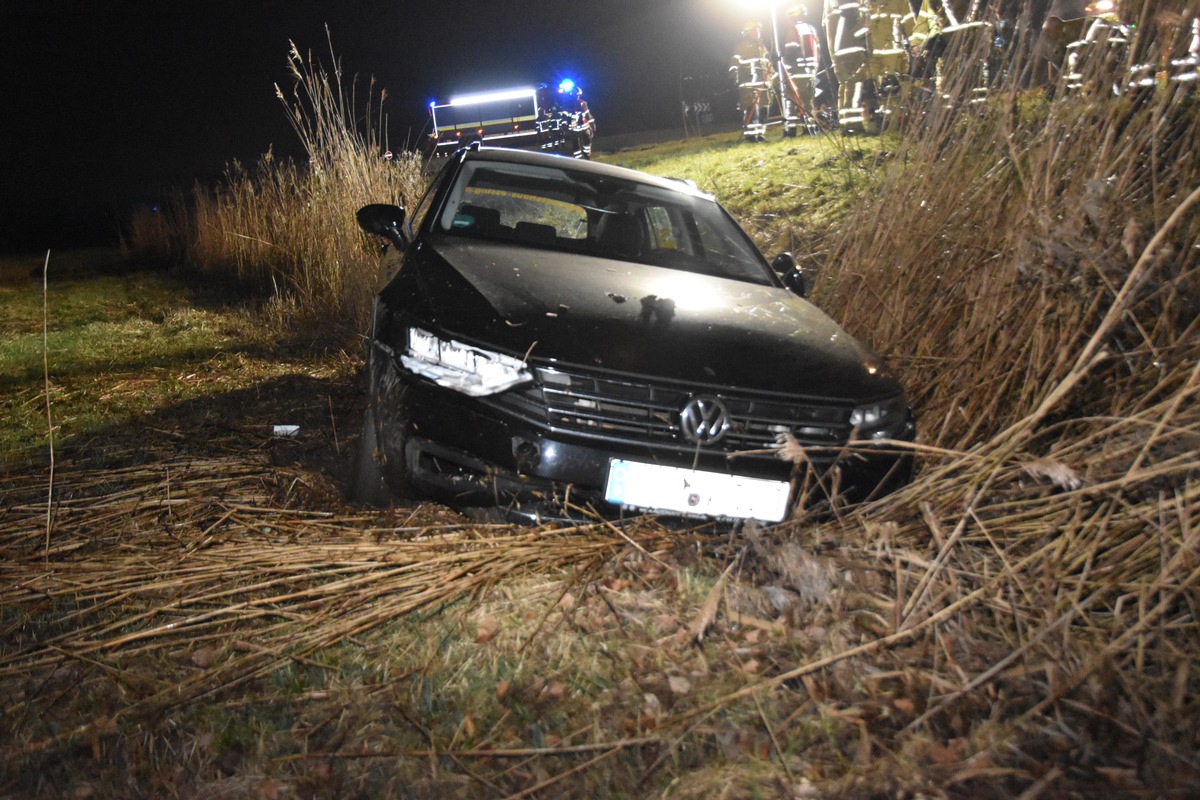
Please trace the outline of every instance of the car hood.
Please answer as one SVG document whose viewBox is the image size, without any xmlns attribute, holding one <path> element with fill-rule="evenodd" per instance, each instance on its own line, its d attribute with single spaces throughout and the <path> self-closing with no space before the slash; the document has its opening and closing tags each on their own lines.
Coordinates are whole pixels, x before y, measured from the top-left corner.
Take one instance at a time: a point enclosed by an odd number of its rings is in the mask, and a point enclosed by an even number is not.
<svg viewBox="0 0 1200 800">
<path fill-rule="evenodd" d="M 535 362 L 551 361 L 728 387 L 864 401 L 898 393 L 899 388 L 884 369 L 878 357 L 810 303 L 786 289 L 620 261 L 455 238 L 428 243 L 424 257 L 415 259 L 429 310 L 445 333 L 528 357 Z"/>
</svg>

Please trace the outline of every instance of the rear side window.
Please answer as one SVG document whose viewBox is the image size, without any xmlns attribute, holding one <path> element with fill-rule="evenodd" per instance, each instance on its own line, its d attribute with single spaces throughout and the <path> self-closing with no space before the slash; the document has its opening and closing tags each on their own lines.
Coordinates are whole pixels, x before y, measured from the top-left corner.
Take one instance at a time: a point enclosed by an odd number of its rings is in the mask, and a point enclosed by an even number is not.
<svg viewBox="0 0 1200 800">
<path fill-rule="evenodd" d="M 679 250 L 678 238 L 668 210 L 659 206 L 651 206 L 646 209 L 646 214 L 650 229 L 652 245 L 655 249 L 668 250 Z"/>
</svg>

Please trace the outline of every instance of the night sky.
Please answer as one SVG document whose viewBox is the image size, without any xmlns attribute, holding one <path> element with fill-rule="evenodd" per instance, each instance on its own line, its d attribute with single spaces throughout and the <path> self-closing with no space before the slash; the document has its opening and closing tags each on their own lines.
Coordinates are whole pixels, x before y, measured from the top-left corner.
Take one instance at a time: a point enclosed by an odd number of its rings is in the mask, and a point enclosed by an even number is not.
<svg viewBox="0 0 1200 800">
<path fill-rule="evenodd" d="M 359 75 L 361 92 L 370 76 L 386 89 L 389 144 L 397 149 L 417 140 L 427 119 L 426 103 L 458 93 L 574 79 L 582 86 L 604 134 L 676 127 L 682 130 L 679 111 L 682 77 L 720 82 L 742 22 L 757 16 L 765 21 L 769 3 L 734 0 L 466 0 L 451 2 L 268 0 L 116 0 L 85 2 L 58 0 L 2 0 L 0 18 L 0 248 L 60 246 L 76 231 L 85 239 L 99 213 L 157 199 L 174 188 L 188 189 L 195 180 L 214 184 L 232 159 L 251 164 L 269 148 L 282 155 L 300 154 L 274 85 L 292 87 L 286 66 L 289 41 L 330 64 L 330 40 L 347 78 Z"/>
</svg>

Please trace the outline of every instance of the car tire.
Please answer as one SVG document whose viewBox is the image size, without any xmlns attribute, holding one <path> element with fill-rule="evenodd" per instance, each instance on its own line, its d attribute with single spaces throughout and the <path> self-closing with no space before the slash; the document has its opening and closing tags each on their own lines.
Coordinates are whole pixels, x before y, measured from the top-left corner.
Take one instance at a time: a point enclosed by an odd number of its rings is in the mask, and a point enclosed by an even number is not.
<svg viewBox="0 0 1200 800">
<path fill-rule="evenodd" d="M 361 434 L 354 452 L 349 493 L 349 498 L 352 502 L 363 505 L 378 507 L 386 506 L 390 498 L 390 494 L 377 458 L 378 431 L 373 404 L 368 403 L 363 420 Z"/>
</svg>

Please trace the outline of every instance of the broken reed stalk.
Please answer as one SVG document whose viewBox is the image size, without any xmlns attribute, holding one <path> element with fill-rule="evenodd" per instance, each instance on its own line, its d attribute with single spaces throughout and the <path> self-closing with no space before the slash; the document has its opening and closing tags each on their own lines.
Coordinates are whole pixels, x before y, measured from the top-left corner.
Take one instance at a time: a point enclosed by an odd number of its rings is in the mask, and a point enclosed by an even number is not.
<svg viewBox="0 0 1200 800">
<path fill-rule="evenodd" d="M 937 700 L 917 722 L 924 723 L 963 696 L 1001 677 L 1013 662 L 1031 660 L 1036 651 L 1055 662 L 1065 658 L 1049 640 L 1059 635 L 1081 654 L 1092 653 L 1081 668 L 1065 668 L 1069 678 L 1027 714 L 1039 713 L 1074 689 L 1107 660 L 1129 658 L 1132 640 L 1143 635 L 1169 636 L 1173 647 L 1182 648 L 1180 657 L 1193 658 L 1197 621 L 1178 603 L 1184 595 L 1200 588 L 1200 573 L 1186 568 L 1200 550 L 1196 531 L 1178 527 L 1182 521 L 1193 518 L 1200 496 L 1195 485 L 1175 491 L 1175 507 L 1164 507 L 1154 495 L 1137 501 L 1139 484 L 1180 477 L 1196 469 L 1195 459 L 1177 461 L 1173 469 L 1142 471 L 1142 481 L 1135 476 L 981 509 L 958 505 L 967 495 L 948 480 L 922 488 L 939 499 L 939 510 L 930 515 L 937 519 L 955 519 L 980 533 L 961 535 L 954 556 L 956 574 L 974 582 L 975 613 L 984 613 L 991 621 L 978 619 L 972 633 L 985 639 L 1025 630 L 1008 643 L 1010 654 L 985 666 L 963 686 Z M 1150 596 L 1160 598 L 1131 621 L 1119 614 L 1121 598 Z M 938 561 L 911 576 L 911 566 L 925 559 L 897 560 L 893 568 L 910 572 L 909 584 L 931 581 L 941 569 Z M 1154 632 L 1154 627 L 1167 613 L 1184 613 L 1181 624 L 1193 634 Z M 924 522 L 914 517 L 897 538 L 919 551 Z M 1030 594 L 1044 579 L 1057 588 L 1049 606 Z M 947 599 L 929 604 L 931 610 L 952 602 L 959 591 L 948 586 L 936 595 Z M 998 477 L 1000 487 L 1019 479 L 1019 466 L 1015 464 Z M 1026 598 L 1020 606 L 1010 601 L 992 608 L 990 597 Z M 1140 448 L 1128 452 L 1128 460 L 1145 451 Z M 1183 538 L 1158 532 L 1181 531 Z M 1198 431 L 1193 419 L 1191 433 Z"/>
<path fill-rule="evenodd" d="M 1088 375 L 1094 366 L 1107 358 L 1104 345 L 1117 323 L 1128 311 L 1135 298 L 1134 291 L 1145 279 L 1152 268 L 1168 236 L 1183 219 L 1193 205 L 1200 201 L 1200 186 L 1196 186 L 1172 211 L 1165 223 L 1159 228 L 1146 246 L 1100 322 L 1076 357 L 1076 361 L 1060 384 L 1051 391 L 1032 413 L 1022 418 L 1014 430 L 1001 432 L 996 436 L 1017 442 L 1022 431 L 1036 427 L 1081 380 Z"/>
<path fill-rule="evenodd" d="M 891 539 L 912 549 L 890 553 L 885 571 L 896 576 L 893 586 L 915 586 L 907 600 L 897 591 L 894 607 L 904 607 L 891 632 L 818 657 L 671 718 L 662 729 L 716 713 L 744 699 L 845 662 L 875 655 L 937 632 L 950 623 L 960 635 L 979 642 L 981 652 L 1006 651 L 997 661 L 960 659 L 963 679 L 948 674 L 926 710 L 905 727 L 909 734 L 940 725 L 957 703 L 990 683 L 1017 683 L 1016 693 L 1031 691 L 1017 675 L 1019 664 L 1046 664 L 1062 676 L 1043 692 L 1039 690 L 1018 716 L 1006 718 L 1017 728 L 1035 725 L 1059 703 L 1087 707 L 1077 696 L 1098 670 L 1136 658 L 1137 678 L 1123 682 L 1135 708 L 1154 708 L 1153 695 L 1165 680 L 1178 683 L 1179 667 L 1199 657 L 1200 623 L 1183 599 L 1200 591 L 1200 529 L 1182 524 L 1200 512 L 1200 485 L 1191 483 L 1176 491 L 1174 507 L 1164 507 L 1154 495 L 1138 500 L 1139 486 L 1166 478 L 1178 480 L 1199 470 L 1194 455 L 1174 462 L 1170 469 L 1128 472 L 1121 478 L 1048 493 L 1026 473 L 1024 464 L 1010 462 L 989 468 L 985 477 L 972 481 L 948 471 L 910 487 L 900 502 L 881 501 L 870 515 L 879 521 L 900 518 L 905 524 Z M 1187 742 L 1178 742 L 1141 716 L 1133 728 L 1151 736 L 1152 746 L 1181 763 L 1198 765 Z M 847 518 L 837 539 L 858 545 L 862 564 L 879 555 L 858 527 L 871 519 Z M 1147 637 L 1168 641 L 1173 655 L 1155 668 L 1143 661 Z M 1152 598 L 1131 621 L 1120 613 L 1122 598 Z M 963 472 L 981 469 L 985 463 L 972 454 L 953 465 Z M 1126 464 L 1146 451 L 1137 441 L 1130 442 L 1122 460 Z M 1168 398 L 1174 409 L 1147 409 L 1147 416 L 1169 418 L 1179 405 Z M 956 520 L 952 535 L 938 534 L 939 520 Z M 895 513 L 915 504 L 925 509 L 910 519 Z M 1039 584 L 1055 587 L 1051 598 L 1034 596 Z M 938 543 L 935 558 L 921 555 L 931 538 Z M 1200 437 L 1200 423 L 1193 412 L 1187 431 Z M 1017 495 L 1013 500 L 991 502 L 1000 493 Z M 919 609 L 924 615 L 910 627 L 905 624 Z M 972 487 L 991 484 L 990 494 Z M 896 655 L 913 668 L 910 655 Z"/>
<path fill-rule="evenodd" d="M 453 751 L 456 756 L 464 758 L 526 758 L 548 755 L 570 755 L 595 752 L 601 750 L 639 747 L 661 744 L 661 737 L 639 737 L 604 742 L 546 747 L 480 749 L 461 749 Z M 400 751 L 364 752 L 343 751 L 324 753 L 306 753 L 285 757 L 280 761 L 307 760 L 327 758 L 335 759 L 416 758 L 429 758 L 443 751 L 422 749 Z"/>
<path fill-rule="evenodd" d="M 49 457 L 46 503 L 44 557 L 48 562 L 53 521 L 54 475 L 55 462 L 53 417 L 51 411 L 48 346 L 48 268 L 51 250 L 47 250 L 42 271 L 43 283 L 42 288 L 43 298 L 42 341 L 43 363 L 43 374 Z"/>
<path fill-rule="evenodd" d="M 21 547 L 21 530 L 31 526 L 34 507 L 20 502 L 21 487 L 12 490 L 17 501 L 0 513 L 5 528 L 15 533 L 0 546 L 0 604 L 10 608 L 64 607 L 54 627 L 33 644 L 0 652 L 0 679 L 39 673 L 71 660 L 97 661 L 213 646 L 227 652 L 224 658 L 176 683 L 164 685 L 124 708 L 121 714 L 185 705 L 265 676 L 288 663 L 305 663 L 312 655 L 422 609 L 435 608 L 478 595 L 491 586 L 520 574 L 602 563 L 631 544 L 642 549 L 662 539 L 666 532 L 648 524 L 619 534 L 604 525 L 493 534 L 488 526 L 434 525 L 410 529 L 403 540 L 394 528 L 375 528 L 376 518 L 336 519 L 328 514 L 271 507 L 270 498 L 246 496 L 245 489 L 287 479 L 267 464 L 233 468 L 235 461 L 207 459 L 171 468 L 172 515 L 163 522 L 161 498 L 167 490 L 163 462 L 148 468 L 123 470 L 107 482 L 88 472 L 67 475 L 61 489 L 71 513 L 59 536 L 56 561 L 33 563 Z M 249 624 L 254 628 L 254 644 L 231 646 L 228 634 Z M 240 484 L 244 487 L 238 501 L 215 500 Z M 138 537 L 127 555 L 118 544 L 129 535 Z M 107 541 L 93 539 L 90 532 L 104 530 Z M 89 551 L 104 551 L 104 559 L 91 558 Z"/>
<path fill-rule="evenodd" d="M 1110 708 L 1119 699 L 1121 721 L 1182 762 L 1197 764 L 1200 741 L 1191 727 L 1175 731 L 1172 720 L 1196 714 L 1200 679 L 1188 666 L 1200 657 L 1196 519 L 1200 517 L 1200 246 L 1200 161 L 1192 144 L 1200 134 L 1197 98 L 1159 94 L 1142 105 L 1124 100 L 1086 103 L 1070 97 L 1027 109 L 1030 93 L 1002 93 L 983 114 L 939 115 L 901 141 L 880 195 L 866 198 L 857 223 L 847 224 L 813 290 L 817 300 L 852 331 L 862 319 L 879 321 L 866 336 L 897 364 L 921 416 L 921 447 L 912 449 L 921 466 L 915 483 L 854 516 L 836 518 L 831 526 L 855 563 L 875 562 L 894 594 L 879 599 L 894 611 L 889 632 L 794 668 L 789 676 L 889 648 L 903 664 L 913 665 L 905 625 L 915 624 L 932 647 L 948 627 L 962 644 L 956 673 L 943 673 L 923 655 L 917 663 L 930 682 L 930 701 L 907 730 L 947 737 L 947 720 L 995 686 L 994 697 L 1029 697 L 1025 705 L 993 710 L 994 718 L 1024 727 L 1050 725 L 1064 708 Z M 773 678 L 727 697 L 729 705 L 752 691 L 779 686 Z M 1044 683 L 1030 677 L 1044 667 Z"/>
</svg>

